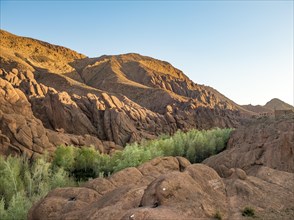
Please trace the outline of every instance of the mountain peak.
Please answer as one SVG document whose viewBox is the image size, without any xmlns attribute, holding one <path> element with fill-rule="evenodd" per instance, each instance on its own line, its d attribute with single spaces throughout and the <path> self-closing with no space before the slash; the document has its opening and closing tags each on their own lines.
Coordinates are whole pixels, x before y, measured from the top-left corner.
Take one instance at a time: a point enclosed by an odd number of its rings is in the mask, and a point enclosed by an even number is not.
<svg viewBox="0 0 294 220">
<path fill-rule="evenodd" d="M 29 68 L 33 70 L 31 67 L 37 68 L 46 69 L 54 73 L 64 73 L 74 71 L 74 70 L 69 64 L 73 61 L 77 59 L 82 59 L 86 57 L 86 56 L 68 48 L 61 46 L 55 45 L 42 41 L 26 37 L 22 37 L 15 35 L 3 30 L 0 31 L 1 41 L 1 57 L 2 61 L 1 64 L 8 68 L 11 61 L 15 61 L 14 63 L 14 67 L 25 70 Z"/>
<path fill-rule="evenodd" d="M 294 109 L 294 107 L 291 105 L 277 98 L 274 98 L 272 99 L 265 104 L 264 107 L 265 107 L 272 110 L 281 110 Z"/>
<path fill-rule="evenodd" d="M 273 112 L 276 110 L 290 110 L 290 109 L 294 110 L 294 107 L 289 104 L 284 102 L 281 100 L 277 98 L 273 98 L 264 105 L 265 106 L 259 105 L 250 105 L 252 104 L 246 105 L 241 106 L 245 109 L 259 114 L 260 113 L 264 113 L 269 112 L 267 113 Z"/>
</svg>

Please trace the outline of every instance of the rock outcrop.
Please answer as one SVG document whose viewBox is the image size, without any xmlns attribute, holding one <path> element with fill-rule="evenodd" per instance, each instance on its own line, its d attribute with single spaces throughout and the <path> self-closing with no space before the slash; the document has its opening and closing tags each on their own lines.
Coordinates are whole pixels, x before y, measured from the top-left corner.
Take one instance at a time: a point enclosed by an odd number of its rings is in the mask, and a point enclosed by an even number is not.
<svg viewBox="0 0 294 220">
<path fill-rule="evenodd" d="M 7 81 L 0 78 L 0 108 L 1 152 L 5 154 L 16 153 L 27 153 L 31 156 L 32 152 L 40 153 L 38 154 L 44 153 L 45 149 L 50 152 L 52 150 L 53 146 L 49 141 L 45 130 L 41 121 L 34 117 L 31 110 L 31 106 L 23 92 L 18 89 L 16 89 Z"/>
<path fill-rule="evenodd" d="M 128 168 L 118 172 L 107 178 L 99 178 L 88 181 L 80 187 L 72 188 L 59 188 L 52 191 L 43 199 L 33 206 L 29 213 L 29 220 L 54 219 L 135 219 L 139 220 L 144 219 L 213 219 L 217 214 L 224 219 L 242 219 L 242 210 L 246 207 L 252 207 L 258 217 L 273 217 L 273 219 L 290 219 L 294 210 L 294 174 L 263 167 L 253 170 L 248 175 L 242 169 L 232 169 L 230 177 L 222 178 L 211 168 L 203 164 L 191 164 L 184 158 L 165 157 L 155 159 L 136 168 Z M 272 175 L 279 178 L 271 178 Z"/>
<path fill-rule="evenodd" d="M 290 115 L 287 117 L 282 117 L 278 119 L 273 119 L 269 118 L 256 120 L 246 125 L 240 127 L 233 132 L 229 140 L 228 145 L 226 150 L 205 160 L 204 163 L 213 168 L 223 177 L 230 175 L 230 168 L 240 168 L 248 172 L 253 166 L 265 166 L 274 169 L 294 173 L 294 117 Z"/>
<path fill-rule="evenodd" d="M 35 117 L 37 114 L 32 111 L 31 104 L 27 99 L 35 100 L 40 99 L 45 97 L 44 94 L 50 94 L 50 90 L 54 90 L 36 82 L 33 76 L 28 72 L 18 72 L 15 68 L 12 71 L 7 73 L 5 70 L 1 70 L 0 83 L 0 137 L 1 149 L 0 151 L 2 155 L 17 154 L 25 154 L 30 157 L 36 154 L 42 154 L 46 151 L 51 154 L 58 145 L 69 145 L 71 144 L 80 146 L 87 145 L 92 145 L 102 152 L 106 153 L 116 149 L 120 149 L 122 148 L 111 141 L 102 141 L 95 136 L 89 135 L 89 132 L 71 133 L 73 134 L 65 133 L 56 127 L 52 130 L 46 128 L 41 120 Z M 61 121 L 65 120 L 63 117 Z M 23 86 L 24 84 L 29 86 Z M 70 123 L 72 125 L 74 121 Z"/>
</svg>

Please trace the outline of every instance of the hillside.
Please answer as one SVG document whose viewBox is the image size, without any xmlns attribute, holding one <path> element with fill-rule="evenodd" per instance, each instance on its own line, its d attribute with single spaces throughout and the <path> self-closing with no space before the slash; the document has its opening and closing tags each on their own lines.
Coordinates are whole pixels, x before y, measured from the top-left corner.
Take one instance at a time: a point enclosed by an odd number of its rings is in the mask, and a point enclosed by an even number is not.
<svg viewBox="0 0 294 220">
<path fill-rule="evenodd" d="M 243 108 L 249 110 L 247 111 L 251 111 L 257 113 L 257 114 L 265 112 L 272 112 L 272 110 L 260 105 L 254 105 L 248 104 L 250 105 L 242 105 Z"/>
<path fill-rule="evenodd" d="M 287 110 L 291 109 L 294 110 L 294 107 L 286 103 L 279 99 L 275 98 L 266 103 L 266 104 L 262 106 L 263 105 L 250 105 L 252 104 L 246 105 L 242 105 L 243 108 L 249 111 L 257 113 L 264 113 L 268 112 L 269 113 L 274 112 L 274 110 Z"/>
<path fill-rule="evenodd" d="M 79 65 L 79 61 L 75 64 L 79 67 L 79 71 L 84 83 L 92 87 L 101 89 L 108 92 L 121 93 L 137 103 L 153 111 L 163 113 L 165 110 L 166 105 L 172 102 L 177 107 L 183 109 L 194 109 L 198 107 L 204 107 L 213 108 L 218 107 L 230 110 L 237 110 L 238 106 L 230 100 L 211 88 L 201 85 L 196 84 L 193 82 L 179 70 L 175 68 L 169 63 L 137 54 L 126 54 L 115 56 L 105 56 L 95 59 L 89 59 L 86 65 Z M 183 102 L 188 104 L 183 106 Z"/>
<path fill-rule="evenodd" d="M 283 102 L 283 101 L 276 98 L 275 98 L 271 100 L 264 105 L 265 108 L 272 110 L 286 110 L 290 109 L 294 110 L 294 107 L 291 105 L 287 103 Z"/>
<path fill-rule="evenodd" d="M 137 54 L 128 54 L 113 56 L 103 56 L 96 58 L 90 58 L 64 47 L 54 45 L 41 41 L 29 38 L 17 36 L 1 30 L 0 78 L 1 82 L 0 92 L 1 108 L 1 141 L 6 150 L 1 151 L 25 152 L 30 155 L 43 152 L 45 147 L 53 150 L 56 145 L 64 144 L 85 145 L 92 145 L 104 152 L 108 152 L 126 145 L 126 143 L 154 138 L 161 134 L 173 134 L 177 129 L 187 130 L 192 128 L 205 129 L 216 127 L 235 127 L 239 125 L 241 115 L 253 113 L 245 110 L 217 91 L 210 87 L 194 83 L 181 71 L 166 62 Z"/>
</svg>

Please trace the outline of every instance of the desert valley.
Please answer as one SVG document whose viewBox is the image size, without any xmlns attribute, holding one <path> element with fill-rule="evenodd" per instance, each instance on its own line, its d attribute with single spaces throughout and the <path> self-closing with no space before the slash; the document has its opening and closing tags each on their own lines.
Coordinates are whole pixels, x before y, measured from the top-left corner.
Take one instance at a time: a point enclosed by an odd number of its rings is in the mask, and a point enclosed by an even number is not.
<svg viewBox="0 0 294 220">
<path fill-rule="evenodd" d="M 11 219 L 26 218 L 31 220 L 44 219 L 132 219 L 136 220 L 161 219 L 294 219 L 294 107 L 274 97 L 263 106 L 239 105 L 213 88 L 190 80 L 183 72 L 165 61 L 133 53 L 117 55 L 107 55 L 91 58 L 67 48 L 30 38 L 17 36 L 1 29 L 0 65 L 0 219 Z M 55 182 L 36 196 L 44 178 L 49 183 L 53 178 Z M 60 176 L 68 178 L 68 182 L 61 181 Z M 34 182 L 38 184 L 33 191 Z"/>
</svg>

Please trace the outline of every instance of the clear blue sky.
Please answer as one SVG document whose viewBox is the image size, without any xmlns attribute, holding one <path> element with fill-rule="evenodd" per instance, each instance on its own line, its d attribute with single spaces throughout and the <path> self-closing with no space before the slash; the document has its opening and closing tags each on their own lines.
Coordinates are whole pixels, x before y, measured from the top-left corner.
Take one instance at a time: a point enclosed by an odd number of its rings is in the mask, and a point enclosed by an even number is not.
<svg viewBox="0 0 294 220">
<path fill-rule="evenodd" d="M 276 97 L 293 105 L 293 1 L 148 1 L 107 1 L 1 1 L 1 28 L 18 35 L 32 37 L 52 43 L 68 47 L 91 57 L 95 57 L 105 54 L 118 54 L 134 52 L 167 61 L 183 71 L 194 82 L 211 86 L 239 104 L 264 104 L 272 98 Z"/>
</svg>

